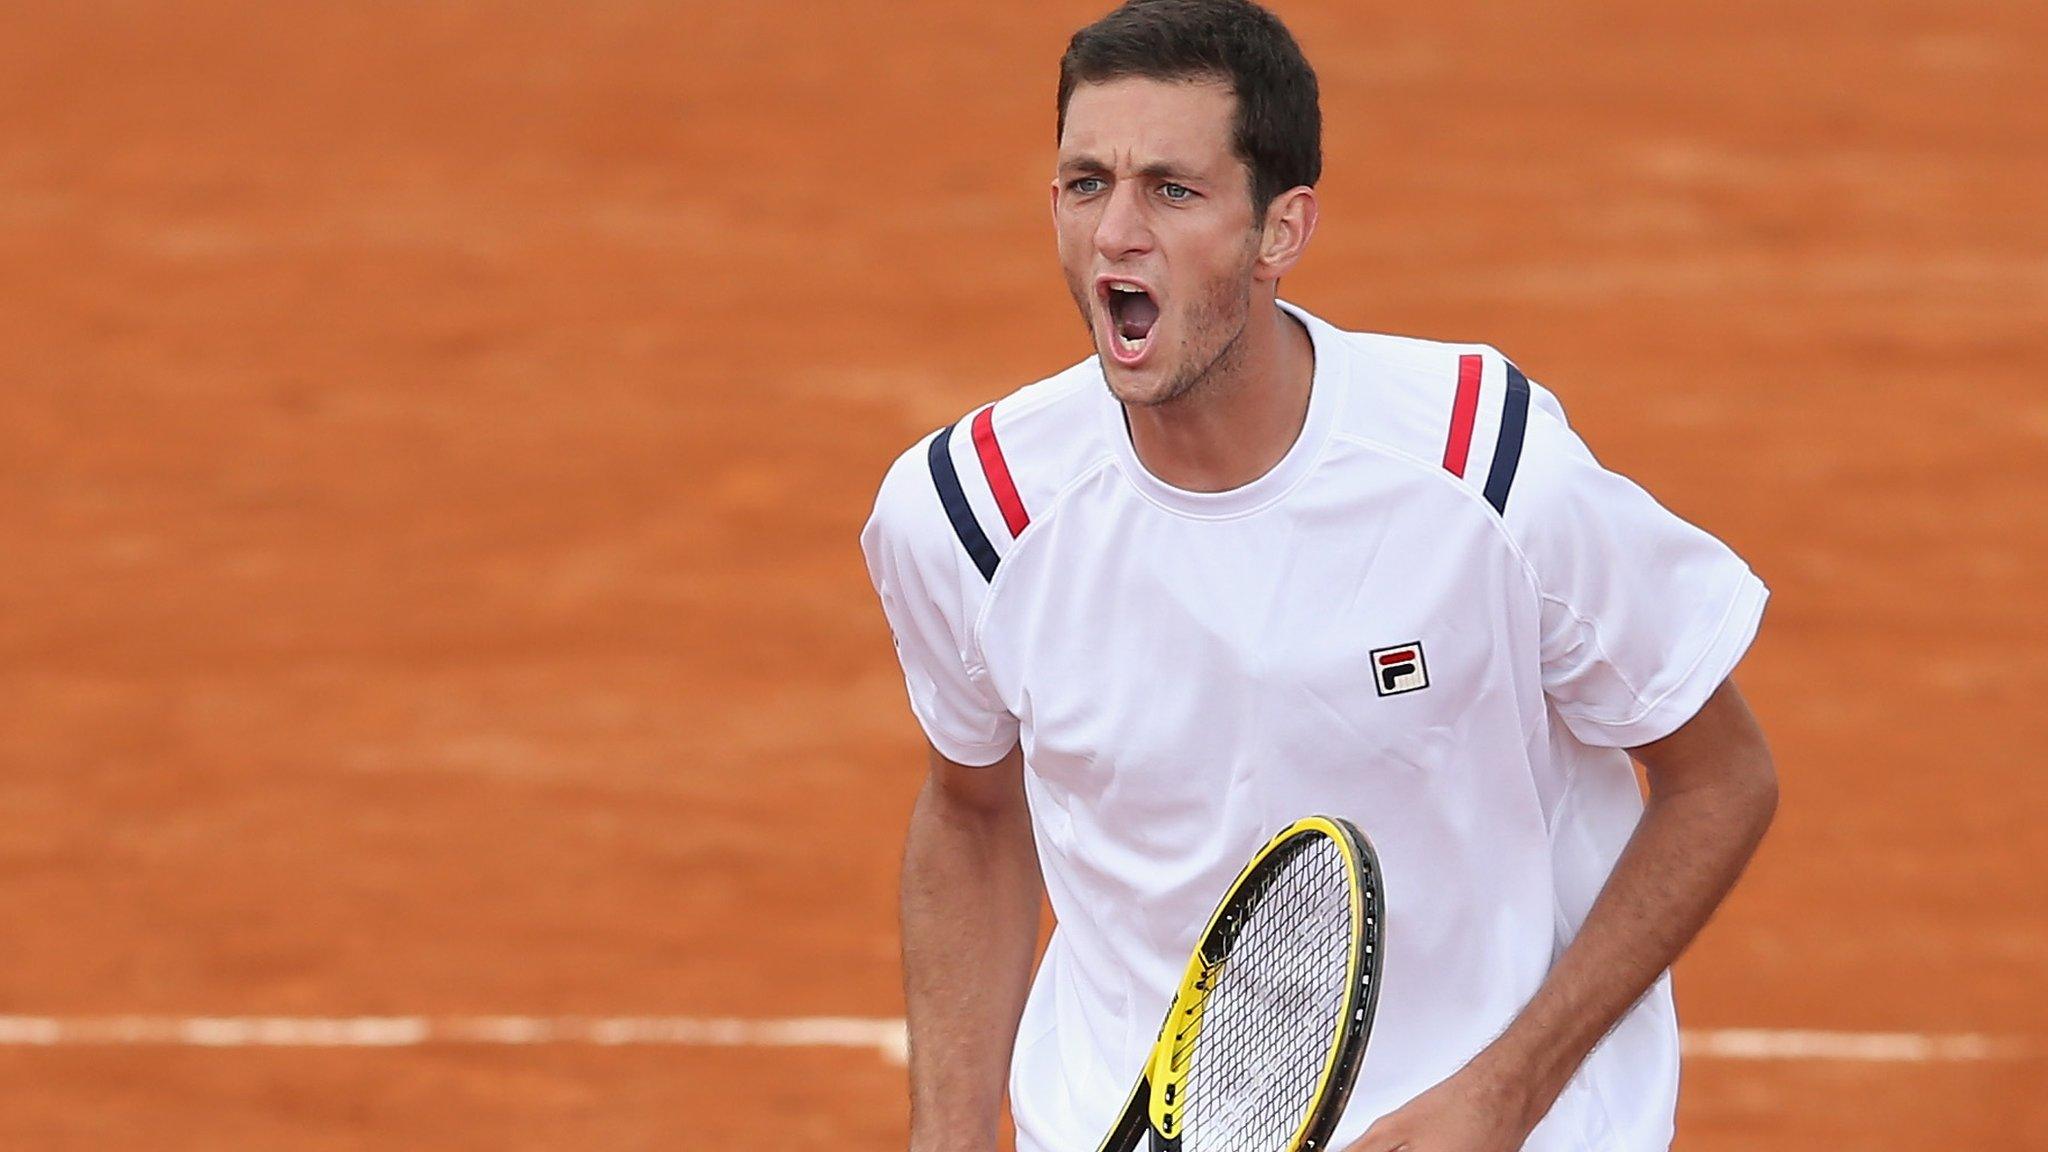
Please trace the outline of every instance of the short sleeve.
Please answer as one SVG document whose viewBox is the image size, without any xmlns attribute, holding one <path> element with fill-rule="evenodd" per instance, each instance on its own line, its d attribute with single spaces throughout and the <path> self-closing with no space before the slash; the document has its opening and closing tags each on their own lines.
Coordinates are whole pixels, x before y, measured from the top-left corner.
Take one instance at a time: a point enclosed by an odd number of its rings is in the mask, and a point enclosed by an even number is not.
<svg viewBox="0 0 2048 1152">
<path fill-rule="evenodd" d="M 1667 510 L 1635 483 L 1602 467 L 1562 417 L 1554 399 L 1541 390 L 1529 416 L 1521 467 L 1504 515 L 1536 574 L 1540 592 L 1542 682 L 1555 711 L 1579 740 L 1597 746 L 1634 748 L 1665 737 L 1690 720 L 1739 662 L 1756 635 L 1769 592 L 1744 561 L 1722 542 Z"/>
<path fill-rule="evenodd" d="M 860 538 L 867 569 L 891 629 L 913 711 L 933 746 L 950 760 L 967 765 L 990 765 L 1006 756 L 1018 741 L 1018 723 L 998 698 L 972 643 L 972 629 L 987 583 L 951 532 L 926 462 L 926 440 L 899 458 L 888 472 Z"/>
</svg>

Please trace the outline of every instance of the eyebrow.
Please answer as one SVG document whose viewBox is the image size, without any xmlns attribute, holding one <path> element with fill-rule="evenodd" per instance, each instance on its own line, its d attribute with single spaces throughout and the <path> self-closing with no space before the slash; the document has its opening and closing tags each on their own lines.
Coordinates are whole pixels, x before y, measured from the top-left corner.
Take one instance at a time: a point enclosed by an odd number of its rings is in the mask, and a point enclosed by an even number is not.
<svg viewBox="0 0 2048 1152">
<path fill-rule="evenodd" d="M 1140 168 L 1137 174 L 1144 177 L 1175 181 L 1193 181 L 1201 178 L 1200 174 L 1165 161 L 1155 161 Z M 1091 155 L 1077 155 L 1062 161 L 1058 167 L 1061 172 L 1078 171 L 1092 171 L 1097 172 L 1110 171 L 1111 165 Z"/>
</svg>

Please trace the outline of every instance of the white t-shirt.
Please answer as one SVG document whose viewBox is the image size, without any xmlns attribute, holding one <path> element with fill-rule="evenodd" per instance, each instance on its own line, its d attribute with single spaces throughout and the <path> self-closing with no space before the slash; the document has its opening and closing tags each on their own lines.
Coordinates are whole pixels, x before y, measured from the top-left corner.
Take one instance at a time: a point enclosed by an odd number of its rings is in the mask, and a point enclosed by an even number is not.
<svg viewBox="0 0 2048 1152">
<path fill-rule="evenodd" d="M 889 470 L 861 543 L 897 642 L 913 710 L 936 748 L 965 765 L 994 763 L 1021 741 L 1034 832 L 1057 927 L 1029 996 L 1012 1062 L 1012 1101 L 1022 1152 L 1094 1149 L 1129 1091 L 1205 917 L 1245 859 L 1277 829 L 1312 812 L 1349 817 L 1374 841 L 1386 877 L 1386 954 L 1377 1022 L 1335 1146 L 1459 1068 L 1517 1015 L 1577 930 L 1642 812 L 1628 749 L 1666 736 L 1695 714 L 1752 642 L 1768 592 L 1737 555 L 1598 463 L 1567 425 L 1557 401 L 1491 348 L 1340 331 L 1290 306 L 1312 336 L 1316 365 L 1305 428 L 1284 458 L 1260 479 L 1223 494 L 1177 490 L 1145 471 L 1094 359 L 1014 393 L 911 449 Z M 1670 1145 L 1678 1075 L 1678 1035 L 1667 975 L 1594 1051 L 1525 1148 L 1641 1152 Z"/>
</svg>

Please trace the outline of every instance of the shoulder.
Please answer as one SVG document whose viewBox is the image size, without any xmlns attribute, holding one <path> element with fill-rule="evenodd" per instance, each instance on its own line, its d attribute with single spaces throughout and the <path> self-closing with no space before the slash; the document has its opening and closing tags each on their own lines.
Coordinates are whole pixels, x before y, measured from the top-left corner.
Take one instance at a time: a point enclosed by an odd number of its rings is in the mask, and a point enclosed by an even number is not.
<svg viewBox="0 0 2048 1152">
<path fill-rule="evenodd" d="M 1478 493 L 1497 515 L 1505 515 L 1511 498 L 1521 489 L 1529 456 L 1555 447 L 1547 428 L 1566 429 L 1563 407 L 1550 391 L 1531 380 L 1514 361 L 1490 344 L 1449 342 L 1394 335 L 1331 330 L 1344 358 L 1352 400 L 1347 404 L 1340 433 L 1352 441 L 1367 443 L 1425 464 Z"/>
<path fill-rule="evenodd" d="M 1493 345 L 1443 342 L 1374 334 L 1344 333 L 1353 394 L 1344 417 L 1348 437 L 1409 458 L 1409 463 L 1470 489 L 1538 577 L 1553 579 L 1593 558 L 1603 564 L 1647 547 L 1649 542 L 1690 538 L 1699 531 L 1669 512 L 1631 480 L 1604 467 L 1569 424 L 1563 405 L 1552 391 L 1528 377 L 1520 365 Z"/>
<path fill-rule="evenodd" d="M 1107 457 L 1110 450 L 1099 416 L 1101 376 L 1092 359 L 979 407 L 925 436 L 896 458 L 885 476 L 863 539 L 872 559 L 877 544 L 924 553 L 948 553 L 988 581 L 1002 558 L 1035 520 L 1045 516 L 1068 483 Z"/>
</svg>

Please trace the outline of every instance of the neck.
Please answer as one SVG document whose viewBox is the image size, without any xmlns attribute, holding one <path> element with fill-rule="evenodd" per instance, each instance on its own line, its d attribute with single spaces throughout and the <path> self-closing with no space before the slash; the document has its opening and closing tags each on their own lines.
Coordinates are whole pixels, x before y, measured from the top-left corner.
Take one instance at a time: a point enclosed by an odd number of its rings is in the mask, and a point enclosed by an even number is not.
<svg viewBox="0 0 2048 1152">
<path fill-rule="evenodd" d="M 1304 326 L 1269 299 L 1256 303 L 1229 365 L 1219 364 L 1214 375 L 1180 398 L 1158 405 L 1124 407 L 1133 447 L 1141 463 L 1159 480 L 1187 491 L 1222 492 L 1253 482 L 1277 465 L 1298 438 L 1306 420 L 1314 370 L 1314 346 Z"/>
</svg>

